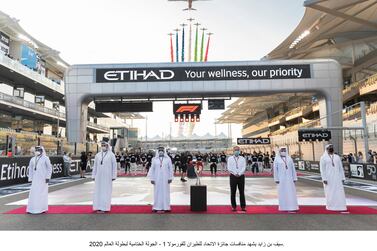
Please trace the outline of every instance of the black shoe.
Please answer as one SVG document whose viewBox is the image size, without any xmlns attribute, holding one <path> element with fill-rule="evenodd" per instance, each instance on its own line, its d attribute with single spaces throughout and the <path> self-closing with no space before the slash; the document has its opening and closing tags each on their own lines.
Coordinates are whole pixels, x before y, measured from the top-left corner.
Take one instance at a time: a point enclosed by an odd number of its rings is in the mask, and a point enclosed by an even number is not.
<svg viewBox="0 0 377 251">
<path fill-rule="evenodd" d="M 183 178 L 181 178 L 182 183 L 183 182 L 187 182 L 187 180 Z"/>
<path fill-rule="evenodd" d="M 241 210 L 245 212 L 247 211 L 246 208 L 242 208 Z"/>
<path fill-rule="evenodd" d="M 236 208 L 232 208 L 232 211 L 235 212 L 238 210 Z"/>
<path fill-rule="evenodd" d="M 170 210 L 164 210 L 165 213 L 170 213 L 172 211 Z"/>
</svg>

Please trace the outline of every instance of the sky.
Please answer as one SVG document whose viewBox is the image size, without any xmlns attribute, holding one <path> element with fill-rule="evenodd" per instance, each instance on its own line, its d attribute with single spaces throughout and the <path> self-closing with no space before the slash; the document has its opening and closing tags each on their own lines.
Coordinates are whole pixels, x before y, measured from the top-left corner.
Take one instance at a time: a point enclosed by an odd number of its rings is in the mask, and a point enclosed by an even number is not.
<svg viewBox="0 0 377 251">
<path fill-rule="evenodd" d="M 258 60 L 267 54 L 280 44 L 294 29 L 300 21 L 304 13 L 303 0 L 215 0 L 199 2 L 194 2 L 193 6 L 197 11 L 181 11 L 188 6 L 186 2 L 170 2 L 166 0 L 66 0 L 62 1 L 34 0 L 6 0 L 1 6 L 2 11 L 19 20 L 22 27 L 35 38 L 52 48 L 59 51 L 62 58 L 70 64 L 119 63 L 138 63 L 169 62 L 170 58 L 169 38 L 167 34 L 191 17 L 214 34 L 211 40 L 211 44 L 208 61 L 225 61 Z M 148 128 L 148 138 L 158 135 L 168 135 L 172 123 L 172 134 L 177 135 L 178 125 L 174 121 L 172 110 L 172 103 L 164 102 L 154 103 L 154 112 L 142 115 L 148 115 L 148 126 L 145 121 L 133 121 L 133 125 L 140 127 L 139 135 L 145 136 L 145 128 Z M 208 133 L 215 134 L 214 120 L 224 111 L 209 111 L 205 109 L 202 113 L 201 122 L 196 125 L 194 133 L 201 135 Z M 232 125 L 232 137 L 241 137 L 241 125 Z M 217 134 L 223 133 L 228 134 L 228 125 L 216 125 Z M 225 102 L 228 105 L 235 100 Z"/>
</svg>

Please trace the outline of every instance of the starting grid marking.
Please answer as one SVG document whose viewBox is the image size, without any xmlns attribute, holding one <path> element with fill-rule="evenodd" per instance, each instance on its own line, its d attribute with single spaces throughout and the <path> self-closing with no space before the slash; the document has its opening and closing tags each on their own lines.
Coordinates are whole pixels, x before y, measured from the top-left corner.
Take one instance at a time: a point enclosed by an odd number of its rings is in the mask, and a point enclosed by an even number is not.
<svg viewBox="0 0 377 251">
<path fill-rule="evenodd" d="M 25 193 L 29 191 L 31 186 L 31 183 L 25 183 L 27 184 L 22 184 L 6 187 L 0 189 L 0 198 L 2 198 L 14 195 Z M 51 179 L 49 182 L 49 187 L 54 187 L 58 185 L 71 183 L 81 179 L 78 177 L 63 177 L 61 178 Z"/>
</svg>

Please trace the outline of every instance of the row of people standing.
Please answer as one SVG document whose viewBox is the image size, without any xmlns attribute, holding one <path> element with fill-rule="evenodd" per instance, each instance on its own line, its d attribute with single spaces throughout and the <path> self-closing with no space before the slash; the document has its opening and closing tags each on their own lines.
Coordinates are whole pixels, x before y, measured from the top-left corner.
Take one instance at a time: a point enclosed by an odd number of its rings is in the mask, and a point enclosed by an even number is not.
<svg viewBox="0 0 377 251">
<path fill-rule="evenodd" d="M 347 211 L 345 193 L 343 185 L 345 181 L 345 174 L 340 156 L 334 153 L 334 148 L 332 144 L 330 144 L 325 147 L 325 151 L 320 160 L 320 171 L 326 199 L 326 209 L 333 211 Z M 278 188 L 279 206 L 279 210 L 284 211 L 294 212 L 299 209 L 295 183 L 298 180 L 293 160 L 289 155 L 286 147 L 279 148 L 279 153 L 275 158 L 273 164 L 273 176 Z M 235 195 L 238 188 L 239 191 L 241 208 L 244 212 L 246 207 L 244 190 L 245 186 L 245 177 L 244 173 L 246 169 L 245 158 L 239 155 L 239 147 L 235 147 L 233 156 L 228 158 L 228 170 L 230 174 L 231 198 L 232 210 L 236 211 L 236 204 Z"/>
<path fill-rule="evenodd" d="M 350 153 L 347 155 L 343 155 L 343 161 L 346 161 L 351 164 L 357 163 L 361 164 L 362 163 L 377 164 L 377 155 L 376 151 L 369 150 L 367 153 L 366 158 L 365 160 L 363 153 L 360 151 L 356 154 Z"/>
<path fill-rule="evenodd" d="M 101 213 L 110 211 L 111 205 L 112 183 L 117 177 L 117 164 L 115 156 L 107 142 L 101 142 L 101 151 L 95 155 L 92 177 L 95 182 L 94 196 L 93 201 L 93 210 Z M 344 171 L 340 157 L 334 153 L 334 149 L 332 145 L 328 145 L 320 161 L 320 170 L 326 198 L 326 206 L 327 210 L 343 211 L 347 209 L 344 189 L 343 184 L 345 180 Z M 48 207 L 48 183 L 52 174 L 52 166 L 43 148 L 38 146 L 35 151 L 35 156 L 30 161 L 28 169 L 29 182 L 32 182 L 28 201 L 27 212 L 32 213 L 42 213 L 47 211 Z M 287 152 L 287 148 L 281 148 L 273 163 L 274 179 L 278 187 L 279 203 L 279 209 L 285 211 L 294 211 L 298 210 L 298 204 L 295 183 L 297 180 L 297 176 L 293 161 Z M 159 148 L 156 154 L 156 157 L 152 158 L 148 176 L 154 186 L 154 200 L 153 211 L 170 211 L 170 185 L 174 176 L 172 161 L 163 148 Z M 230 190 L 232 211 L 236 211 L 237 207 L 235 198 L 237 190 L 239 190 L 241 211 L 246 211 L 245 188 L 245 183 L 246 159 L 240 155 L 240 148 L 235 146 L 233 155 L 227 159 L 227 167 L 230 177 Z"/>
<path fill-rule="evenodd" d="M 115 156 L 118 170 L 120 169 L 124 169 L 126 174 L 128 173 L 132 175 L 136 175 L 138 171 L 144 172 L 148 172 L 149 168 L 150 167 L 152 158 L 154 157 L 152 152 L 137 154 L 139 153 L 127 153 L 121 152 L 123 153 L 116 153 Z"/>
</svg>

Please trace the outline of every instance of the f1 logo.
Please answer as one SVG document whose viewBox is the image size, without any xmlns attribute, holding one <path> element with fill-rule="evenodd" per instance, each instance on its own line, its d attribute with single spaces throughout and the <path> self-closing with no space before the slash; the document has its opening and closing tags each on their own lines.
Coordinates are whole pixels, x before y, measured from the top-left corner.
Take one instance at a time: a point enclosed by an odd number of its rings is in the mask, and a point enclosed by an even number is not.
<svg viewBox="0 0 377 251">
<path fill-rule="evenodd" d="M 198 110 L 199 106 L 195 105 L 182 105 L 184 106 L 180 106 L 176 111 L 176 113 L 182 113 L 186 112 L 193 113 Z"/>
</svg>

